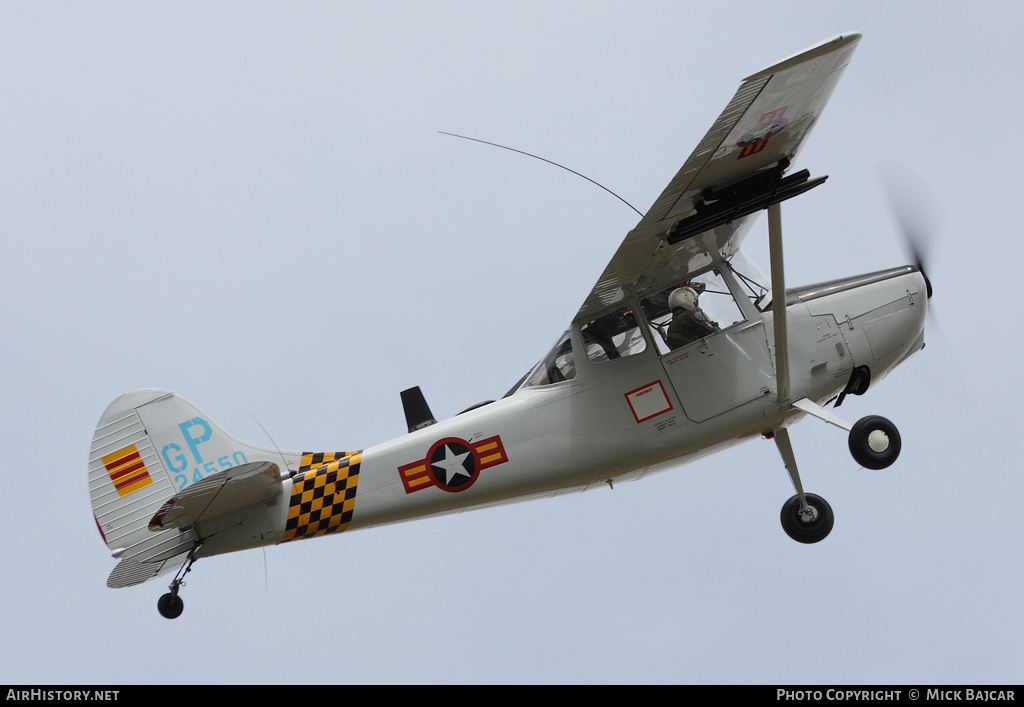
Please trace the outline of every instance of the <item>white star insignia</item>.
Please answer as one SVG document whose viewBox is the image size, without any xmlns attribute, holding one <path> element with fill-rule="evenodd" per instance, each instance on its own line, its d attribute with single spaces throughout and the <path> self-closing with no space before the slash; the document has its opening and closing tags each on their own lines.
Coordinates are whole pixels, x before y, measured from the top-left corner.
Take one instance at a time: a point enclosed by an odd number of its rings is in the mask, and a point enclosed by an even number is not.
<svg viewBox="0 0 1024 707">
<path fill-rule="evenodd" d="M 461 454 L 456 454 L 447 443 L 444 447 L 444 458 L 438 461 L 433 461 L 431 465 L 439 467 L 445 470 L 446 478 L 445 483 L 450 485 L 455 475 L 461 475 L 468 478 L 472 475 L 465 469 L 464 462 L 466 457 L 470 455 L 469 450 Z"/>
</svg>

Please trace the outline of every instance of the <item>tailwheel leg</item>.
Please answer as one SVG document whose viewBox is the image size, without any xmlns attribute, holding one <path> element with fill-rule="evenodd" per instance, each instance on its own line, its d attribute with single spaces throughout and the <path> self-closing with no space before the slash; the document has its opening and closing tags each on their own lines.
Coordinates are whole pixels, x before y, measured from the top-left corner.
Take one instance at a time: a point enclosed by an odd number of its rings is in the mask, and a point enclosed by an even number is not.
<svg viewBox="0 0 1024 707">
<path fill-rule="evenodd" d="M 158 611 L 164 618 L 174 619 L 182 614 L 184 606 L 183 600 L 179 596 L 179 590 L 185 584 L 184 577 L 190 570 L 196 559 L 196 552 L 201 546 L 200 542 L 190 551 L 185 562 L 176 574 L 169 587 L 169 592 L 161 596 L 158 601 Z"/>
<path fill-rule="evenodd" d="M 831 508 L 825 500 L 817 495 L 804 492 L 802 486 L 787 428 L 775 432 L 774 440 L 797 493 L 783 505 L 780 519 L 784 530 L 790 538 L 802 543 L 809 544 L 821 541 L 831 532 L 834 524 L 834 516 Z"/>
</svg>

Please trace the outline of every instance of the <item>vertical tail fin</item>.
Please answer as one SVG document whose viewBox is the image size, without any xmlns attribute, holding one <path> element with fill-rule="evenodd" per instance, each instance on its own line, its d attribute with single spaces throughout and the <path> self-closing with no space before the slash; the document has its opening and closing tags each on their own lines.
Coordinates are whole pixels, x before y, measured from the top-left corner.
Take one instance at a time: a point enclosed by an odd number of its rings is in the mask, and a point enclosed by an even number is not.
<svg viewBox="0 0 1024 707">
<path fill-rule="evenodd" d="M 282 459 L 278 452 L 240 442 L 226 433 L 203 412 L 185 400 L 166 390 L 148 389 L 122 395 L 109 406 L 101 417 L 93 437 L 89 463 L 89 491 L 94 514 L 101 535 L 115 557 L 123 560 L 107 582 L 111 586 L 127 586 L 146 580 L 175 567 L 167 561 L 187 553 L 199 539 L 194 530 L 182 531 L 176 528 L 155 532 L 149 530 L 149 522 L 166 501 L 189 485 L 220 471 L 254 461 Z M 296 455 L 289 455 L 286 466 L 298 464 Z"/>
</svg>

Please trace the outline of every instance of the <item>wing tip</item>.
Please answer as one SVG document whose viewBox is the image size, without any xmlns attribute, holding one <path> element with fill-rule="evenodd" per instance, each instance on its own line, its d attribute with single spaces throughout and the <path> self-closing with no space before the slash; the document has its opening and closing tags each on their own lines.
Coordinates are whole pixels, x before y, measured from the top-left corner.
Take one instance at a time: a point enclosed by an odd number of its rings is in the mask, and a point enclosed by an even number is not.
<svg viewBox="0 0 1024 707">
<path fill-rule="evenodd" d="M 745 78 L 744 81 L 768 76 L 806 61 L 846 47 L 851 52 L 862 37 L 861 32 L 850 32 L 834 36 L 807 48 Z"/>
</svg>

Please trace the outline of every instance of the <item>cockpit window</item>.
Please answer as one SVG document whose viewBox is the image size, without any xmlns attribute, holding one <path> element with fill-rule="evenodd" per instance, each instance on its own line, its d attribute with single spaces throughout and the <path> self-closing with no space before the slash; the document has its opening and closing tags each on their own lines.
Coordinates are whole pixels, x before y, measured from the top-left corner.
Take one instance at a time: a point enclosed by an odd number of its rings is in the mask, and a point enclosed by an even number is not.
<svg viewBox="0 0 1024 707">
<path fill-rule="evenodd" d="M 715 269 L 673 285 L 646 298 L 641 304 L 642 311 L 652 330 L 660 352 L 664 353 L 687 345 L 743 320 L 743 316 L 719 270 Z"/>
<path fill-rule="evenodd" d="M 529 375 L 524 383 L 524 387 L 542 386 L 573 379 L 577 375 L 570 334 L 567 330 L 560 338 L 554 347 L 537 365 Z"/>
<path fill-rule="evenodd" d="M 581 332 L 589 360 L 600 363 L 630 356 L 645 351 L 646 343 L 631 308 L 625 307 L 601 317 L 583 326 Z"/>
</svg>

